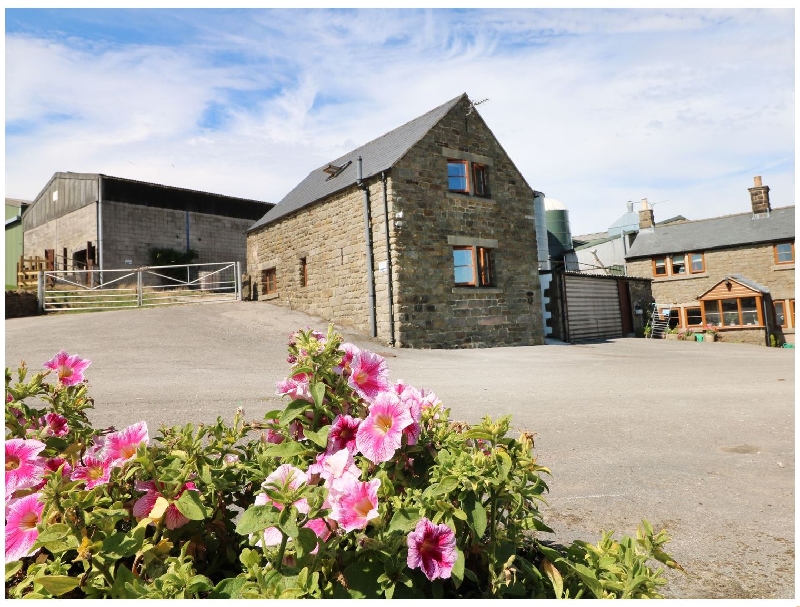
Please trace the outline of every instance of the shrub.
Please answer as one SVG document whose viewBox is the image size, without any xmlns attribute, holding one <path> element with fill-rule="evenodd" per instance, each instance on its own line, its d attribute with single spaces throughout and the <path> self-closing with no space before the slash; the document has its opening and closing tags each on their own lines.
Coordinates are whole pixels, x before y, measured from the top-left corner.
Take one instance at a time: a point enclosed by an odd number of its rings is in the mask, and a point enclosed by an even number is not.
<svg viewBox="0 0 800 607">
<path fill-rule="evenodd" d="M 635 537 L 614 538 L 605 532 L 597 545 L 579 541 L 565 548 L 539 538 L 550 531 L 540 513 L 550 471 L 536 462 L 531 433 L 509 439 L 509 416 L 472 425 L 449 420 L 449 412 L 432 392 L 389 380 L 384 358 L 343 342 L 331 327 L 326 336 L 310 330 L 296 332 L 289 341 L 290 376 L 276 388 L 291 399 L 284 409 L 267 412 L 263 420 L 247 422 L 239 410 L 231 423 L 163 428 L 152 441 L 144 421 L 122 430 L 94 430 L 85 414 L 93 405 L 82 374 L 90 362 L 62 352 L 31 378 L 23 364 L 15 384 L 6 370 L 6 598 L 336 598 L 659 597 L 663 570 L 649 567 L 649 559 L 680 568 L 662 548 L 669 538 L 643 521 Z M 55 371 L 57 382 L 45 381 Z"/>
</svg>

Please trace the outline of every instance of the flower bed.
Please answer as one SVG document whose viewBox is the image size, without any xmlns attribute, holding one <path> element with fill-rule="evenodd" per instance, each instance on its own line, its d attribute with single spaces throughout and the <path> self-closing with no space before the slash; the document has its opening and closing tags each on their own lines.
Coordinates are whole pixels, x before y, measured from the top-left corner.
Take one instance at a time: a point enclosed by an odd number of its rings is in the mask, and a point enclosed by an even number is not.
<svg viewBox="0 0 800 607">
<path fill-rule="evenodd" d="M 331 328 L 326 335 L 309 330 L 296 332 L 289 341 L 290 376 L 276 388 L 290 400 L 284 409 L 267 412 L 262 420 L 246 422 L 240 410 L 231 423 L 163 428 L 153 440 L 144 421 L 122 430 L 92 428 L 85 413 L 93 406 L 83 374 L 90 362 L 61 352 L 30 379 L 23 365 L 14 384 L 6 370 L 6 598 L 338 598 L 659 597 L 663 570 L 650 568 L 649 560 L 680 568 L 662 548 L 669 538 L 643 521 L 634 538 L 604 534 L 597 544 L 576 541 L 566 548 L 540 538 L 551 531 L 540 516 L 550 470 L 537 464 L 531 433 L 509 439 L 510 416 L 472 426 L 449 420 L 449 412 L 432 392 L 390 380 L 384 358 L 343 341 Z"/>
</svg>

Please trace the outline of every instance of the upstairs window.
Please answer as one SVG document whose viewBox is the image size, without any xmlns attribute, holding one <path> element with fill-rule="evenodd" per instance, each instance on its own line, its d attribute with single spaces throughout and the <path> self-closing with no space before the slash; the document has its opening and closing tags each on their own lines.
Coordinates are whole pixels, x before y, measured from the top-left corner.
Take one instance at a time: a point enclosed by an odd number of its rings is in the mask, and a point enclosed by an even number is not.
<svg viewBox="0 0 800 607">
<path fill-rule="evenodd" d="M 669 276 L 679 276 L 689 274 L 700 274 L 705 273 L 704 253 L 687 253 L 653 258 L 653 275 L 658 277 Z"/>
<path fill-rule="evenodd" d="M 479 164 L 473 164 L 474 186 L 474 195 L 484 197 L 488 196 L 488 190 L 486 180 L 486 166 Z"/>
<path fill-rule="evenodd" d="M 775 264 L 783 264 L 794 263 L 794 245 L 793 241 L 788 243 L 781 243 L 774 245 Z"/>
<path fill-rule="evenodd" d="M 454 160 L 448 160 L 448 187 L 450 191 L 461 192 L 469 192 L 468 174 L 466 161 Z"/>
<path fill-rule="evenodd" d="M 492 252 L 490 248 L 475 246 L 458 246 L 453 248 L 454 282 L 456 286 L 469 286 L 488 287 L 494 285 Z"/>
</svg>

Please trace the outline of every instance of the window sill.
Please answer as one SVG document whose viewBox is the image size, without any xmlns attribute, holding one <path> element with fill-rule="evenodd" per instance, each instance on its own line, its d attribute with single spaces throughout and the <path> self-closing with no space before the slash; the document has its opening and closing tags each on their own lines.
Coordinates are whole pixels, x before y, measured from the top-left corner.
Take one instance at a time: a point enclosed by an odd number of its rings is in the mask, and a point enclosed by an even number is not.
<svg viewBox="0 0 800 607">
<path fill-rule="evenodd" d="M 794 270 L 795 268 L 795 264 L 793 263 L 789 263 L 785 264 L 781 264 L 775 265 L 772 268 L 773 271 L 788 270 Z"/>
<path fill-rule="evenodd" d="M 668 282 L 686 280 L 696 279 L 703 278 L 707 278 L 710 276 L 706 273 L 699 274 L 695 274 L 681 275 L 669 276 L 653 277 L 653 283 Z"/>
<path fill-rule="evenodd" d="M 503 288 L 491 287 L 479 287 L 466 286 L 462 287 L 452 287 L 452 293 L 457 294 L 503 294 Z"/>
<path fill-rule="evenodd" d="M 269 294 L 264 295 L 258 299 L 261 301 L 266 301 L 275 299 L 279 298 L 279 293 L 271 293 Z"/>
<path fill-rule="evenodd" d="M 457 192 L 451 191 L 447 191 L 445 195 L 449 198 L 453 198 L 463 200 L 478 200 L 490 203 L 497 203 L 493 198 L 475 195 L 472 195 L 468 193 Z"/>
</svg>

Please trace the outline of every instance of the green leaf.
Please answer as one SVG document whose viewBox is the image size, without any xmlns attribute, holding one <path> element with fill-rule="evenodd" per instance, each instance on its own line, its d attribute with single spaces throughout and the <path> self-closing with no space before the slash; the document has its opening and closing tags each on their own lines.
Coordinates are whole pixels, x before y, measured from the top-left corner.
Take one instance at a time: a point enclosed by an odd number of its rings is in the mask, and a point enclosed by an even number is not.
<svg viewBox="0 0 800 607">
<path fill-rule="evenodd" d="M 394 513 L 389 525 L 388 532 L 391 533 L 395 531 L 406 532 L 413 530 L 420 518 L 420 511 L 417 509 L 413 509 L 401 508 Z"/>
<path fill-rule="evenodd" d="M 487 527 L 487 513 L 481 502 L 474 498 L 474 496 L 470 496 L 472 499 L 465 503 L 465 508 L 467 509 L 468 521 L 475 534 L 476 537 L 479 541 L 483 536 Z"/>
<path fill-rule="evenodd" d="M 465 557 L 463 551 L 457 548 L 457 558 L 451 570 L 451 576 L 454 582 L 456 589 L 458 589 L 462 583 L 464 578 L 465 562 Z"/>
<path fill-rule="evenodd" d="M 313 442 L 319 447 L 324 448 L 327 446 L 328 435 L 332 426 L 328 425 L 321 428 L 317 432 L 307 429 L 304 430 L 304 436 L 309 439 Z"/>
<path fill-rule="evenodd" d="M 202 503 L 199 491 L 185 490 L 175 503 L 179 511 L 190 520 L 204 520 L 208 515 L 205 505 Z"/>
<path fill-rule="evenodd" d="M 456 488 L 459 482 L 457 477 L 451 476 L 445 477 L 439 482 L 434 485 L 432 485 L 425 491 L 426 497 L 431 497 L 448 493 Z"/>
<path fill-rule="evenodd" d="M 275 444 L 264 450 L 264 455 L 269 457 L 288 458 L 295 456 L 305 451 L 307 449 L 302 445 L 294 441 L 286 441 L 279 444 Z"/>
<path fill-rule="evenodd" d="M 315 405 L 319 410 L 322 406 L 325 394 L 325 384 L 322 382 L 317 382 L 310 384 L 310 391 Z"/>
<path fill-rule="evenodd" d="M 214 587 L 213 583 L 210 579 L 203 575 L 198 574 L 191 578 L 186 588 L 186 592 L 192 594 L 208 591 Z"/>
<path fill-rule="evenodd" d="M 18 561 L 8 562 L 5 565 L 5 580 L 8 581 L 12 577 L 22 568 L 23 564 L 21 561 L 17 560 Z"/>
<path fill-rule="evenodd" d="M 241 518 L 236 526 L 236 532 L 241 535 L 246 535 L 259 532 L 277 525 L 279 513 L 272 505 L 256 505 L 249 508 L 243 513 Z"/>
<path fill-rule="evenodd" d="M 592 593 L 595 598 L 599 599 L 603 598 L 603 588 L 601 582 L 596 577 L 595 572 L 583 564 L 578 563 L 571 566 L 578 574 L 583 582 Z"/>
<path fill-rule="evenodd" d="M 298 417 L 303 414 L 306 410 L 310 408 L 311 403 L 305 400 L 298 399 L 293 401 L 284 409 L 279 418 L 279 423 L 285 426 Z"/>
<path fill-rule="evenodd" d="M 512 461 L 508 453 L 503 450 L 497 450 L 497 455 L 499 458 L 499 472 L 501 480 L 506 480 L 513 466 Z"/>
<path fill-rule="evenodd" d="M 554 590 L 555 598 L 561 599 L 563 595 L 563 579 L 560 572 L 558 570 L 548 559 L 542 559 L 542 568 L 544 572 L 550 580 Z"/>
<path fill-rule="evenodd" d="M 297 519 L 299 514 L 296 508 L 294 506 L 287 508 L 280 512 L 278 523 L 278 527 L 283 533 L 291 538 L 295 538 L 298 537 L 299 531 L 297 524 Z"/>
<path fill-rule="evenodd" d="M 112 588 L 112 598 L 125 599 L 137 598 L 139 594 L 131 590 L 136 579 L 128 568 L 123 564 L 119 564 L 116 570 L 115 579 Z M 131 589 L 126 586 L 126 583 L 130 585 Z"/>
<path fill-rule="evenodd" d="M 375 561 L 355 562 L 345 569 L 343 574 L 347 582 L 348 593 L 351 598 L 380 598 L 381 592 L 380 583 L 376 581 L 384 571 L 383 563 Z"/>
<path fill-rule="evenodd" d="M 68 576 L 54 575 L 49 576 L 44 576 L 36 578 L 35 582 L 39 584 L 54 596 L 60 596 L 70 591 L 79 586 L 79 579 Z"/>
<path fill-rule="evenodd" d="M 132 555 L 139 551 L 143 543 L 145 534 L 145 528 L 138 527 L 127 533 L 121 532 L 115 533 L 105 539 L 102 544 L 104 555 L 113 559 L 117 559 Z"/>
<path fill-rule="evenodd" d="M 313 551 L 317 544 L 317 537 L 313 530 L 305 527 L 300 529 L 296 541 L 296 549 L 298 558 L 302 558 Z"/>
<path fill-rule="evenodd" d="M 66 523 L 59 523 L 50 525 L 43 530 L 38 536 L 37 540 L 41 545 L 45 545 L 49 542 L 63 539 L 71 532 L 71 528 Z"/>
<path fill-rule="evenodd" d="M 491 433 L 480 427 L 472 427 L 461 435 L 466 439 L 475 439 L 490 440 L 492 436 Z"/>
<path fill-rule="evenodd" d="M 241 598 L 240 593 L 242 589 L 247 582 L 247 580 L 238 576 L 237 578 L 227 578 L 220 581 L 214 588 L 207 598 L 212 599 L 236 599 Z"/>
</svg>

